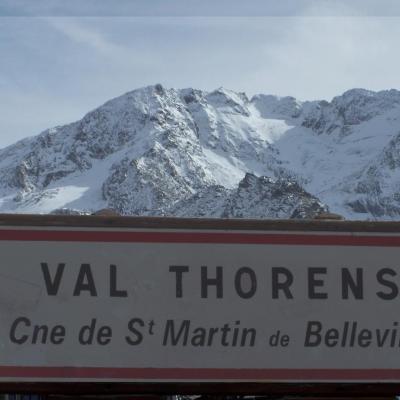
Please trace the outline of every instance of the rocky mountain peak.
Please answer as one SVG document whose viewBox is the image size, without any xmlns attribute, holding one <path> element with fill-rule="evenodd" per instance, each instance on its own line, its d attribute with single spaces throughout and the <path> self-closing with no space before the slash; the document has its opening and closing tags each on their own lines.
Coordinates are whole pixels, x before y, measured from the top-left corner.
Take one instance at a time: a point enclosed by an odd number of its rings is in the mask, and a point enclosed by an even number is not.
<svg viewBox="0 0 400 400">
<path fill-rule="evenodd" d="M 330 101 L 299 101 L 294 98 L 260 94 L 249 100 L 246 95 L 222 88 L 209 92 L 197 89 L 170 89 L 157 84 L 128 92 L 87 113 L 81 120 L 44 131 L 39 135 L 19 142 L 0 151 L 0 212 L 50 212 L 54 210 L 70 210 L 81 213 L 91 213 L 99 209 L 111 208 L 124 215 L 158 215 L 265 218 L 311 218 L 328 209 L 352 219 L 396 219 L 400 214 L 400 92 L 395 90 L 375 92 L 354 88 Z"/>
<path fill-rule="evenodd" d="M 352 89 L 339 96 L 334 97 L 331 102 L 324 101 L 314 102 L 312 107 L 308 107 L 308 112 L 304 114 L 303 126 L 313 129 L 316 133 L 320 134 L 324 133 L 329 134 L 335 133 L 340 137 L 345 136 L 352 132 L 352 127 L 361 124 L 386 113 L 400 106 L 400 91 L 394 90 L 375 92 L 363 89 Z"/>
<path fill-rule="evenodd" d="M 290 96 L 282 97 L 271 95 L 258 94 L 252 97 L 251 102 L 257 109 L 260 113 L 263 118 L 290 119 L 299 117 L 303 111 L 303 103 Z"/>
</svg>

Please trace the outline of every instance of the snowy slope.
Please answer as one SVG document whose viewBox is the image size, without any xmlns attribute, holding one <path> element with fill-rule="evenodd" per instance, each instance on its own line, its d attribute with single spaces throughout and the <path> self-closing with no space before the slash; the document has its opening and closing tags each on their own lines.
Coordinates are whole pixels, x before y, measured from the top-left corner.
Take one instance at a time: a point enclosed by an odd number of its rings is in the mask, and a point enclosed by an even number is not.
<svg viewBox="0 0 400 400">
<path fill-rule="evenodd" d="M 249 100 L 246 95 L 221 88 L 211 92 L 189 89 L 176 90 L 154 85 L 129 92 L 108 102 L 84 116 L 81 120 L 68 125 L 50 129 L 35 137 L 21 141 L 0 151 L 0 212 L 47 213 L 60 208 L 78 209 L 89 212 L 108 206 L 128 215 L 158 215 L 275 218 L 309 218 L 325 209 L 341 214 L 350 219 L 397 219 L 400 214 L 400 92 L 394 90 L 378 92 L 354 89 L 330 101 L 300 102 L 291 97 L 280 97 L 260 94 Z"/>
</svg>

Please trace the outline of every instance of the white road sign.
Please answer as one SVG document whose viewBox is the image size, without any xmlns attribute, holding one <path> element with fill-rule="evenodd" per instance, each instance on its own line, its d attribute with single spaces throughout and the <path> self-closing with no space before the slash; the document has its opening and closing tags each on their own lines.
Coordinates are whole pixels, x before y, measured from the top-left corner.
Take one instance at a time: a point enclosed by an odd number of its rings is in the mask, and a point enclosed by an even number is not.
<svg viewBox="0 0 400 400">
<path fill-rule="evenodd" d="M 0 379 L 4 381 L 47 381 L 212 382 L 253 381 L 257 382 L 350 381 L 362 382 L 400 381 L 400 234 L 386 233 L 198 230 L 169 229 L 25 227 L 1 226 L 0 231 Z"/>
</svg>

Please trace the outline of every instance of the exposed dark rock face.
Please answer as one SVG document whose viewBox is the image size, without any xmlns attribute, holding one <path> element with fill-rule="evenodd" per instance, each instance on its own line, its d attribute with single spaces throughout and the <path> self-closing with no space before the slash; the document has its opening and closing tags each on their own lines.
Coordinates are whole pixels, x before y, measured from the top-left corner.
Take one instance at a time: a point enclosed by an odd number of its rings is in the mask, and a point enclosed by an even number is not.
<svg viewBox="0 0 400 400">
<path fill-rule="evenodd" d="M 228 190 L 220 186 L 209 187 L 205 191 L 197 193 L 191 198 L 179 203 L 171 210 L 169 214 L 185 217 L 200 217 L 204 216 L 226 218 L 269 218 L 273 219 L 282 218 L 311 219 L 328 210 L 317 198 L 306 192 L 298 183 L 280 179 L 276 180 L 266 177 L 258 177 L 248 172 L 236 189 Z"/>
</svg>

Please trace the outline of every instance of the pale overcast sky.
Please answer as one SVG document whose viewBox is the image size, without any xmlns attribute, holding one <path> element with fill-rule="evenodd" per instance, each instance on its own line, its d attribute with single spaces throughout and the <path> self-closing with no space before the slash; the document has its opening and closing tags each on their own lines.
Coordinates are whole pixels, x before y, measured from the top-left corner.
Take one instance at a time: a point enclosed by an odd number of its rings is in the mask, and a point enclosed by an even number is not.
<svg viewBox="0 0 400 400">
<path fill-rule="evenodd" d="M 162 0 L 131 1 L 123 0 L 76 0 L 62 1 L 0 0 L 0 148 L 24 137 L 34 135 L 47 128 L 79 119 L 87 112 L 111 98 L 133 89 L 158 82 L 168 87 L 192 87 L 209 90 L 222 86 L 235 90 L 247 92 L 249 96 L 259 93 L 295 96 L 302 100 L 329 99 L 351 88 L 360 87 L 375 90 L 395 88 L 400 89 L 400 55 L 398 48 L 400 37 L 400 2 L 396 0 L 309 0 L 249 1 L 223 0 Z"/>
</svg>

